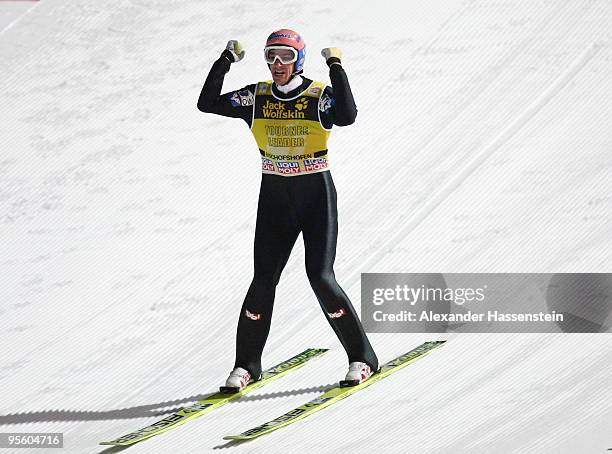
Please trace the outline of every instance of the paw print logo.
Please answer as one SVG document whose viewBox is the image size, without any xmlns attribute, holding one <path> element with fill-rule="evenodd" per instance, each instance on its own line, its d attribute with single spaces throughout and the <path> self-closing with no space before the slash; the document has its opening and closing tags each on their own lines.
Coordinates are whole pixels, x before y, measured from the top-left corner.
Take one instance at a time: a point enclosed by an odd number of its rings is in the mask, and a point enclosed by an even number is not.
<svg viewBox="0 0 612 454">
<path fill-rule="evenodd" d="M 298 111 L 302 111 L 306 109 L 308 105 L 308 99 L 306 98 L 301 98 L 296 102 L 295 107 Z"/>
</svg>

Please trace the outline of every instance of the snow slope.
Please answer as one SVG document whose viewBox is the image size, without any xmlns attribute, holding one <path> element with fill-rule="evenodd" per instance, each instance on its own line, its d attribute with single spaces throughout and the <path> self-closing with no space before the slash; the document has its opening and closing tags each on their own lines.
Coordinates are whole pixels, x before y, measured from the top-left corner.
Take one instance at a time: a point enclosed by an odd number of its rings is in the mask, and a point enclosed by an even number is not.
<svg viewBox="0 0 612 454">
<path fill-rule="evenodd" d="M 0 4 L 0 35 L 18 23 L 20 18 L 27 14 L 39 5 L 37 0 L 3 0 Z M 7 44 L 11 43 L 4 43 Z"/>
<path fill-rule="evenodd" d="M 0 34 L 0 71 L 3 81 L 0 127 L 0 284 L 0 432 L 64 432 L 66 453 L 112 453 L 96 443 L 137 429 L 217 388 L 233 364 L 235 322 L 252 274 L 252 244 L 259 177 L 259 155 L 243 122 L 198 113 L 195 104 L 207 71 L 229 39 L 240 39 L 248 50 L 244 61 L 232 66 L 224 87 L 230 90 L 268 77 L 260 52 L 268 32 L 285 25 L 300 30 L 308 43 L 307 76 L 328 81 L 320 47 L 340 46 L 360 113 L 354 126 L 336 129 L 331 140 L 332 171 L 339 194 L 340 230 L 336 275 L 358 309 L 361 272 L 612 272 L 612 134 L 609 127 L 612 117 L 612 4 L 606 0 L 563 1 L 553 0 L 386 2 L 384 10 L 370 2 L 236 2 L 169 0 L 122 1 L 44 0 Z M 344 375 L 346 358 L 309 288 L 303 268 L 303 249 L 298 242 L 279 285 L 272 330 L 263 358 L 272 365 L 312 345 L 333 349 L 327 356 L 244 399 L 171 432 L 128 449 L 130 453 L 208 452 L 226 446 L 229 452 L 452 452 L 599 453 L 612 446 L 609 423 L 612 418 L 611 334 L 371 334 L 371 341 L 383 361 L 433 338 L 449 338 L 446 346 L 390 378 L 298 424 L 245 444 L 224 443 L 221 436 L 248 429 L 310 399 Z"/>
</svg>

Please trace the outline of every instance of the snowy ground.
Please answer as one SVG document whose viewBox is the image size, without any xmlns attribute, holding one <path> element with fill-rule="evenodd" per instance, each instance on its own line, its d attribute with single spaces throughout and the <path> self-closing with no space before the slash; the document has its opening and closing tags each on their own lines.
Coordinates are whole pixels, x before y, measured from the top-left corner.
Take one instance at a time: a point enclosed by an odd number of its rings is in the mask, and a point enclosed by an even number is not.
<svg viewBox="0 0 612 454">
<path fill-rule="evenodd" d="M 2 0 L 0 3 L 0 33 L 3 33 L 4 31 L 9 29 L 18 23 L 20 18 L 23 17 L 33 9 L 38 6 L 38 1 L 34 0 Z M 3 45 L 10 45 L 14 43 L 3 41 Z"/>
<path fill-rule="evenodd" d="M 307 76 L 328 81 L 321 47 L 340 46 L 360 113 L 356 125 L 334 131 L 331 141 L 332 171 L 339 194 L 340 230 L 336 275 L 358 309 L 361 272 L 612 272 L 612 78 L 612 3 L 606 0 L 563 1 L 552 0 L 385 2 L 385 10 L 369 2 L 225 2 L 174 0 L 42 0 L 34 9 L 29 3 L 0 24 L 0 73 L 2 77 L 0 180 L 0 432 L 64 432 L 66 453 L 112 453 L 96 443 L 135 430 L 217 388 L 233 364 L 235 322 L 252 273 L 251 252 L 259 177 L 259 155 L 243 122 L 199 113 L 195 106 L 206 72 L 229 38 L 243 41 L 247 57 L 227 74 L 225 88 L 230 89 L 269 77 L 260 52 L 268 32 L 285 25 L 300 30 L 308 44 Z M 304 421 L 247 444 L 225 444 L 222 435 L 243 431 L 301 404 L 344 375 L 346 359 L 307 284 L 299 242 L 282 277 L 264 362 L 271 365 L 308 347 L 330 347 L 331 354 L 250 396 L 173 431 L 128 449 L 130 453 L 208 452 L 225 446 L 230 453 L 312 452 L 525 453 L 600 453 L 612 446 L 612 337 L 608 334 L 451 334 L 447 345 L 392 377 Z M 424 334 L 371 334 L 372 343 L 382 361 L 433 338 Z"/>
</svg>

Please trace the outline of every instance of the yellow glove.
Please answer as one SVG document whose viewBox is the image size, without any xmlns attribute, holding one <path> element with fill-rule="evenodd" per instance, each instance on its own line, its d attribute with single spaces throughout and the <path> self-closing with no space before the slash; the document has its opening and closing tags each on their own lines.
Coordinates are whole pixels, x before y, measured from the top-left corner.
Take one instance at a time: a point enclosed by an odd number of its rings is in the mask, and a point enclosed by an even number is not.
<svg viewBox="0 0 612 454">
<path fill-rule="evenodd" d="M 341 64 L 342 52 L 340 48 L 332 47 L 322 49 L 321 54 L 325 59 L 327 64 L 331 67 L 332 64 Z"/>
<path fill-rule="evenodd" d="M 240 42 L 236 40 L 229 40 L 226 46 L 226 49 L 229 53 L 233 59 L 233 62 L 237 62 L 241 60 L 245 55 L 245 51 L 242 46 Z"/>
</svg>

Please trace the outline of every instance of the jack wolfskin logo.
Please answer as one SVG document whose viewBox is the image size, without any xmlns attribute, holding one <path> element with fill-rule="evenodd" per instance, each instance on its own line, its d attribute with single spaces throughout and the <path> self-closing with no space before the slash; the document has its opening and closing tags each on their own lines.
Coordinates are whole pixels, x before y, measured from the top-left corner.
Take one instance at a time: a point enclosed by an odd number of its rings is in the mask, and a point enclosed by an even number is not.
<svg viewBox="0 0 612 454">
<path fill-rule="evenodd" d="M 301 98 L 296 102 L 295 107 L 298 111 L 301 111 L 306 109 L 308 105 L 308 99 L 306 98 Z"/>
</svg>

